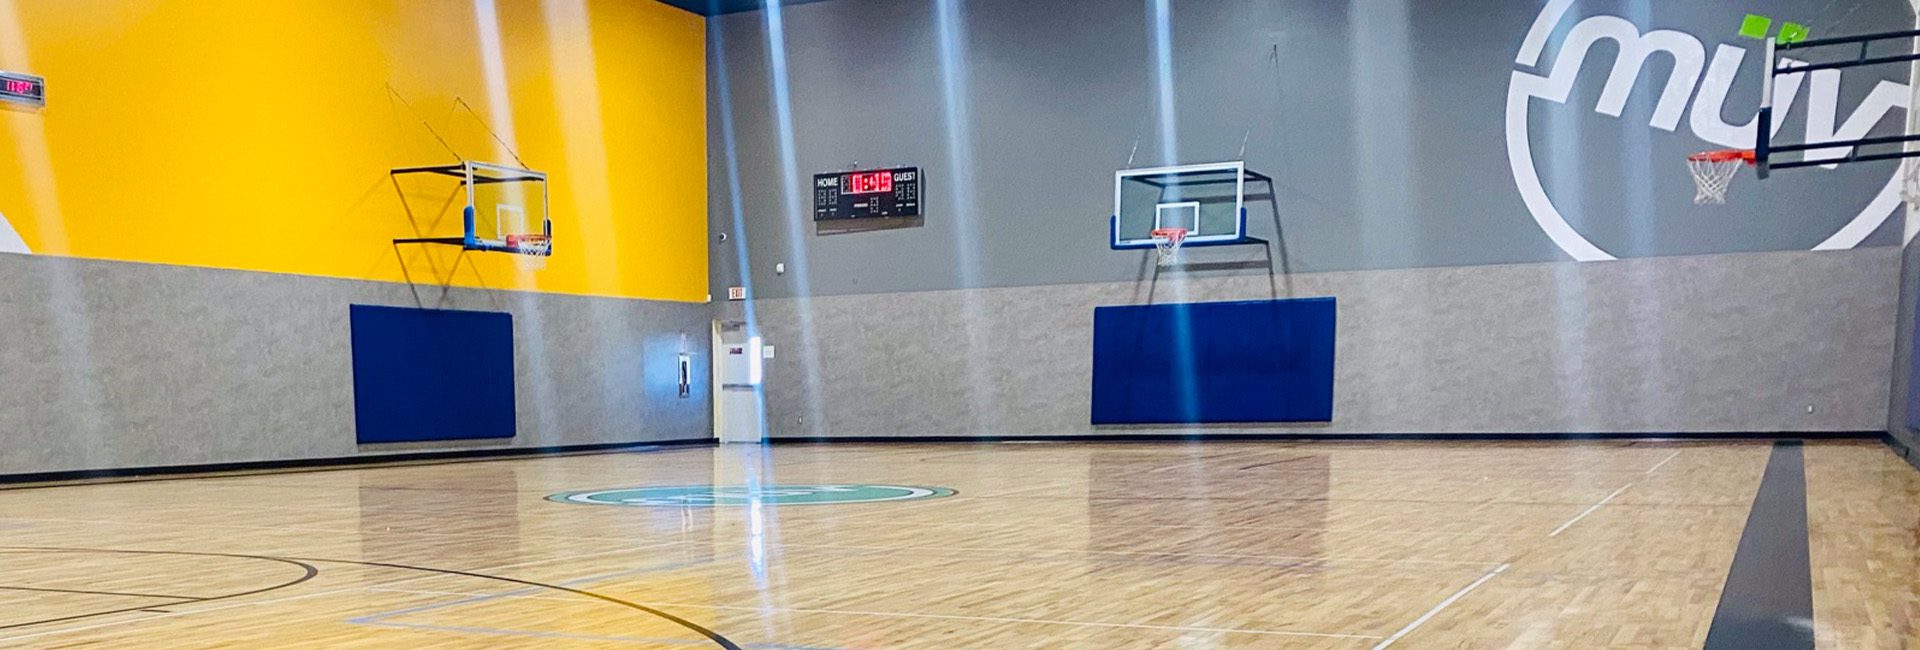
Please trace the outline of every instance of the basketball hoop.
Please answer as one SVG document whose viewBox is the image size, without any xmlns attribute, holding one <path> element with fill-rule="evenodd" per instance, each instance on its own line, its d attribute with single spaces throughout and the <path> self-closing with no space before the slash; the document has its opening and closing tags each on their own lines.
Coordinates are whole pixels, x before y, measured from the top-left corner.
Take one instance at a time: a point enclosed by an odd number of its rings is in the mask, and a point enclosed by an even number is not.
<svg viewBox="0 0 1920 650">
<path fill-rule="evenodd" d="M 524 270 L 535 271 L 544 269 L 552 253 L 550 237 L 544 234 L 505 235 L 504 240 L 509 251 L 517 256 L 518 265 Z"/>
<path fill-rule="evenodd" d="M 1180 250 L 1188 231 L 1184 228 L 1173 227 L 1175 228 L 1156 228 L 1150 233 L 1158 253 L 1160 266 L 1172 266 L 1178 263 Z"/>
<path fill-rule="evenodd" d="M 1697 189 L 1694 204 L 1724 204 L 1731 181 L 1742 165 L 1755 165 L 1755 153 L 1751 150 L 1718 150 L 1693 154 L 1687 157 L 1688 168 L 1696 184 Z"/>
<path fill-rule="evenodd" d="M 547 256 L 551 254 L 550 237 L 544 234 L 512 234 L 504 236 L 504 241 L 511 252 L 524 255 Z"/>
</svg>

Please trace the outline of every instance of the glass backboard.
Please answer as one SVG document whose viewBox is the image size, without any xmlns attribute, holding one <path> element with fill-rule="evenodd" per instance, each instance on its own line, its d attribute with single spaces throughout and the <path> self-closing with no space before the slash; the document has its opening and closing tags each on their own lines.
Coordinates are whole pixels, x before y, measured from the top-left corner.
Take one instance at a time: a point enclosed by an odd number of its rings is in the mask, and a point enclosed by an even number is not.
<svg viewBox="0 0 1920 650">
<path fill-rule="evenodd" d="M 1113 248 L 1153 248 L 1152 231 L 1162 228 L 1187 228 L 1186 245 L 1241 241 L 1245 233 L 1245 190 L 1248 174 L 1243 161 L 1123 170 L 1116 172 L 1114 209 L 1111 230 Z"/>
<path fill-rule="evenodd" d="M 550 236 L 546 175 L 541 172 L 488 163 L 469 161 L 463 163 L 468 202 L 465 212 L 466 244 L 469 249 L 538 253 L 542 251 L 522 251 L 520 241 L 528 236 Z"/>
</svg>

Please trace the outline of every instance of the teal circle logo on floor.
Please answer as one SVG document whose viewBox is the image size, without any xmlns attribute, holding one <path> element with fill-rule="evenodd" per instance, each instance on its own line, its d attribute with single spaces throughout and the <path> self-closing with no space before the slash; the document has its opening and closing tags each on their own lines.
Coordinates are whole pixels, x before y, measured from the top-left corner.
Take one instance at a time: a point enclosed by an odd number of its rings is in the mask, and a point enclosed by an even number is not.
<svg viewBox="0 0 1920 650">
<path fill-rule="evenodd" d="M 640 507 L 712 507 L 760 505 L 811 505 L 888 502 L 947 497 L 956 493 L 949 488 L 864 484 L 833 484 L 829 485 L 789 485 L 733 486 L 694 485 L 621 488 L 601 490 L 565 492 L 547 496 L 548 500 L 564 503 Z"/>
</svg>

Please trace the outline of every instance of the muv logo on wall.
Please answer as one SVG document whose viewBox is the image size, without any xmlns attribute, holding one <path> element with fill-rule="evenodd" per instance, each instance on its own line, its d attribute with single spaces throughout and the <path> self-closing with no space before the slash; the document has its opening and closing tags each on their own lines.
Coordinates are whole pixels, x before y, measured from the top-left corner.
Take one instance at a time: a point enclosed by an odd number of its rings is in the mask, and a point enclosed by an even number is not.
<svg viewBox="0 0 1920 650">
<path fill-rule="evenodd" d="M 1506 103 L 1505 137 L 1513 179 L 1532 217 L 1559 248 L 1579 261 L 1610 260 L 1620 256 L 1800 249 L 1848 249 L 1863 243 L 1901 206 L 1899 163 L 1870 163 L 1783 171 L 1762 182 L 1743 169 L 1725 206 L 1695 206 L 1683 156 L 1696 151 L 1753 147 L 1764 55 L 1761 41 L 1736 36 L 1737 24 L 1748 10 L 1812 24 L 1815 38 L 1886 29 L 1913 21 L 1904 0 L 1870 0 L 1863 16 L 1812 16 L 1830 2 L 1778 1 L 1758 7 L 1733 2 L 1614 3 L 1622 15 L 1569 16 L 1574 0 L 1550 0 L 1535 19 L 1516 56 Z M 1776 141 L 1814 142 L 1903 132 L 1911 97 L 1903 65 L 1875 69 L 1831 70 L 1780 76 L 1774 89 Z M 1857 26 L 1852 31 L 1818 32 L 1831 22 Z M 1675 24 L 1693 26 L 1692 32 L 1665 27 Z M 1843 156 L 1843 148 L 1816 155 Z M 1609 3 L 1583 2 L 1588 9 Z"/>
</svg>

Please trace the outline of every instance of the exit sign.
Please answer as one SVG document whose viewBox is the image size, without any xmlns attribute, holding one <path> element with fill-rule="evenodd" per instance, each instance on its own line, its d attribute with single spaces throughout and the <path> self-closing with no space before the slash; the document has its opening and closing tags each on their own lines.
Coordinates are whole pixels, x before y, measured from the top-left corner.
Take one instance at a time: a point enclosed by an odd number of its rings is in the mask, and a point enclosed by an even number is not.
<svg viewBox="0 0 1920 650">
<path fill-rule="evenodd" d="M 45 81 L 43 77 L 9 72 L 0 72 L 0 101 L 36 107 L 45 107 Z"/>
</svg>

